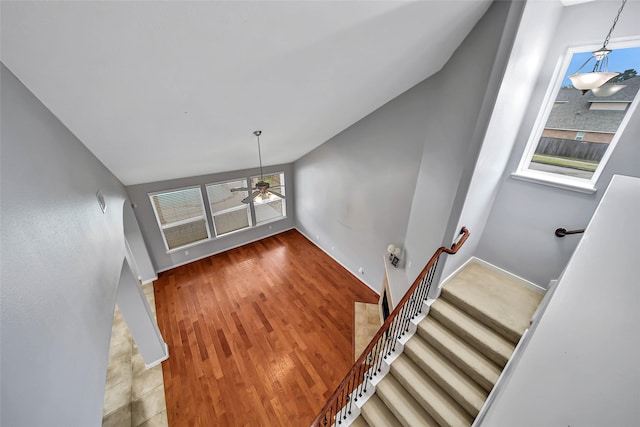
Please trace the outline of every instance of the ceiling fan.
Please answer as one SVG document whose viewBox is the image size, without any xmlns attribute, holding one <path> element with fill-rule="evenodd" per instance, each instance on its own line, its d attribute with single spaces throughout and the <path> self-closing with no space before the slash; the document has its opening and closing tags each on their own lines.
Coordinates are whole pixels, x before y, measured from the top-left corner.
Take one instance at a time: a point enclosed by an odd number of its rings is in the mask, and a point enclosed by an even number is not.
<svg viewBox="0 0 640 427">
<path fill-rule="evenodd" d="M 252 133 L 257 137 L 260 168 L 260 180 L 256 183 L 254 187 L 246 187 L 232 188 L 230 192 L 247 191 L 251 191 L 250 195 L 242 200 L 242 203 L 248 204 L 254 201 L 268 201 L 275 200 L 276 196 L 278 198 L 285 199 L 285 196 L 272 190 L 283 186 L 281 185 L 271 187 L 270 184 L 264 181 L 261 157 L 260 140 L 259 138 L 262 132 L 261 130 L 257 130 Z"/>
</svg>

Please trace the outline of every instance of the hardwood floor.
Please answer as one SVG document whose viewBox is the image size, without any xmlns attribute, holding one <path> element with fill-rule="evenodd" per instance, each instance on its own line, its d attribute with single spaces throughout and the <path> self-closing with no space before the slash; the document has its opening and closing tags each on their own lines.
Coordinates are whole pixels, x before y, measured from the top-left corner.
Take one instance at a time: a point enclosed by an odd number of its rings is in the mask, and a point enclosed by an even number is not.
<svg viewBox="0 0 640 427">
<path fill-rule="evenodd" d="M 169 426 L 308 426 L 354 361 L 353 346 L 354 301 L 377 302 L 378 296 L 294 229 L 269 238 L 162 273 L 155 284 L 155 297 L 159 327 L 170 349 L 170 358 L 162 364 Z"/>
</svg>

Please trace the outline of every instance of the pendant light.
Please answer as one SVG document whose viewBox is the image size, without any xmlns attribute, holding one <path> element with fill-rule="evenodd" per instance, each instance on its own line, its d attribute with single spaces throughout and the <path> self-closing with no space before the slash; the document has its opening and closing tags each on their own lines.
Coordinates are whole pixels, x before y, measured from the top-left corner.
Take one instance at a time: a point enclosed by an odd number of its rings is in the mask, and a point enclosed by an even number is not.
<svg viewBox="0 0 640 427">
<path fill-rule="evenodd" d="M 608 83 L 596 88 L 592 88 L 591 91 L 595 97 L 608 97 L 613 95 L 622 89 L 626 87 L 626 85 Z"/>
<path fill-rule="evenodd" d="M 591 57 L 573 74 L 568 77 L 575 88 L 583 91 L 583 93 L 588 90 L 598 88 L 614 77 L 620 74 L 616 72 L 608 72 L 608 56 L 612 51 L 607 48 L 611 35 L 615 27 L 627 0 L 623 0 L 620 8 L 607 35 L 601 48 L 593 52 Z M 596 61 L 592 71 L 585 73 L 579 73 L 594 57 Z"/>
</svg>

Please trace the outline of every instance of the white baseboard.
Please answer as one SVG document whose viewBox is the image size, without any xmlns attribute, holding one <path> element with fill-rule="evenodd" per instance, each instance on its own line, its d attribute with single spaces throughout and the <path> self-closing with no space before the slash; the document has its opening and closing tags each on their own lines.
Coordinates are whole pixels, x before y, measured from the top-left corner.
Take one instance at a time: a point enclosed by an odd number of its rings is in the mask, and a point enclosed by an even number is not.
<svg viewBox="0 0 640 427">
<path fill-rule="evenodd" d="M 329 252 L 323 248 L 315 242 L 307 235 L 302 231 L 296 227 L 293 227 L 308 240 L 344 268 L 350 273 L 358 280 L 364 284 L 372 290 L 378 295 L 380 295 L 380 290 L 368 283 L 340 261 L 336 258 Z"/>
<path fill-rule="evenodd" d="M 290 227 L 283 230 L 273 232 L 257 238 L 222 249 L 184 262 L 173 265 L 169 267 L 163 268 L 156 272 L 159 273 L 173 269 L 203 259 L 237 248 L 243 246 L 256 242 L 260 240 L 280 234 L 291 230 L 296 228 L 294 227 Z"/>
<path fill-rule="evenodd" d="M 312 243 L 345 269 L 357 279 L 371 289 L 378 295 L 380 294 L 380 290 L 368 283 L 331 254 L 315 242 L 307 235 L 295 226 L 286 229 L 274 232 L 255 239 L 254 239 L 217 251 L 180 263 L 167 267 L 158 270 L 157 273 L 161 273 L 178 267 L 228 251 L 270 237 L 295 229 Z M 153 281 L 157 280 L 157 275 Z M 143 284 L 150 283 L 148 282 L 144 282 Z"/>
<path fill-rule="evenodd" d="M 510 272 L 479 258 L 472 256 L 463 264 L 443 280 L 441 282 L 439 286 L 441 288 L 467 266 L 472 263 L 480 264 L 500 274 L 509 278 L 523 286 L 535 292 L 543 295 L 546 293 L 546 289 Z"/>
<path fill-rule="evenodd" d="M 168 346 L 165 341 L 164 345 L 165 349 L 165 353 L 163 356 L 156 360 L 150 363 L 149 364 L 145 363 L 145 368 L 148 369 L 152 368 L 160 364 L 169 358 L 169 351 Z"/>
<path fill-rule="evenodd" d="M 156 274 L 154 277 L 146 280 L 146 281 L 140 278 L 140 281 L 142 285 L 147 285 L 145 284 L 153 283 L 153 282 L 158 280 L 158 276 Z"/>
</svg>

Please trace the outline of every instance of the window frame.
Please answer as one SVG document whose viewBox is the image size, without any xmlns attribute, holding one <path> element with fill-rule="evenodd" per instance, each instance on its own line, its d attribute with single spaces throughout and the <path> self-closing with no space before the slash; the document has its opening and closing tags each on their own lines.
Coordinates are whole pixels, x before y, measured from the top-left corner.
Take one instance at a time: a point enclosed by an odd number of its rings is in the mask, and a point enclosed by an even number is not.
<svg viewBox="0 0 640 427">
<path fill-rule="evenodd" d="M 282 211 L 282 215 L 271 219 L 260 222 L 258 222 L 255 209 L 256 207 L 255 200 L 250 203 L 252 212 L 252 216 L 254 217 L 255 226 L 259 226 L 287 218 L 287 212 L 286 199 L 277 198 L 276 200 L 264 202 L 259 203 L 258 205 L 264 205 L 281 201 L 283 205 Z M 284 171 L 277 171 L 268 173 L 262 175 L 262 177 L 272 175 L 281 175 L 281 181 L 280 185 L 285 191 L 276 191 L 279 193 L 285 193 L 283 194 L 286 198 L 286 175 Z M 255 175 L 249 177 L 249 182 L 251 185 L 254 178 L 258 181 L 261 179 L 261 175 Z"/>
<path fill-rule="evenodd" d="M 211 204 L 211 200 L 209 196 L 208 186 L 219 185 L 237 181 L 244 181 L 245 183 L 244 187 L 248 187 L 249 182 L 246 177 L 235 178 L 222 181 L 205 184 L 205 192 L 207 196 L 209 211 L 211 215 L 212 224 L 214 232 L 216 238 L 229 235 L 249 229 L 255 226 L 253 218 L 249 204 L 244 204 L 225 209 L 218 211 L 214 211 Z M 246 209 L 248 220 L 248 226 L 246 227 L 224 233 L 218 234 L 215 223 L 214 217 L 220 215 L 231 212 L 242 210 L 242 209 Z M 251 194 L 251 190 L 246 191 L 247 195 Z"/>
<path fill-rule="evenodd" d="M 279 199 L 263 203 L 266 204 L 282 200 L 283 205 L 283 215 L 261 222 L 257 222 L 254 200 L 248 204 L 234 207 L 214 212 L 212 208 L 207 189 L 208 186 L 236 181 L 247 181 L 247 188 L 251 183 L 253 178 L 260 179 L 260 175 L 253 176 L 245 175 L 221 181 L 169 189 L 147 193 L 156 221 L 166 249 L 166 253 L 172 253 L 222 237 L 241 232 L 282 220 L 287 218 L 287 210 L 286 199 Z M 172 193 L 196 188 L 199 190 L 200 204 L 203 214 L 197 217 L 182 220 L 167 224 L 163 226 L 154 202 L 152 197 L 162 194 Z M 204 219 L 208 238 L 170 249 L 165 235 L 164 230 L 181 225 L 202 220 Z M 244 209 L 248 209 L 248 216 L 249 226 L 221 234 L 217 234 L 215 226 L 214 217 L 226 213 Z M 281 186 L 286 194 L 286 175 L 288 174 L 283 171 L 276 171 L 265 175 L 281 175 Z M 204 197 L 208 198 L 205 204 Z M 246 193 L 251 194 L 251 189 Z M 213 235 L 211 231 L 213 226 Z"/>
<path fill-rule="evenodd" d="M 640 90 L 636 95 L 627 110 L 604 154 L 590 179 L 576 177 L 554 173 L 529 169 L 530 164 L 554 105 L 556 99 L 572 58 L 574 54 L 588 52 L 598 49 L 601 45 L 581 45 L 567 48 L 563 57 L 559 60 L 547 89 L 520 161 L 515 172 L 511 174 L 513 178 L 575 191 L 592 194 L 597 190 L 596 184 L 608 162 L 637 107 L 640 102 Z M 640 38 L 635 38 L 622 41 L 612 41 L 609 46 L 612 50 L 635 47 L 640 49 Z"/>
<path fill-rule="evenodd" d="M 190 186 L 148 193 L 149 200 L 151 204 L 165 247 L 167 253 L 172 253 L 202 243 L 211 239 L 211 234 L 208 217 L 203 198 L 202 189 L 200 185 L 196 185 L 194 186 Z M 202 215 L 195 217 L 173 222 L 165 225 L 162 224 L 155 204 L 152 197 L 162 194 L 167 194 L 182 191 L 189 190 L 191 189 L 198 189 L 200 204 L 202 211 Z M 174 248 L 169 248 L 169 247 L 164 230 L 174 227 L 202 220 L 204 219 L 207 232 L 207 238 L 193 242 Z"/>
</svg>

